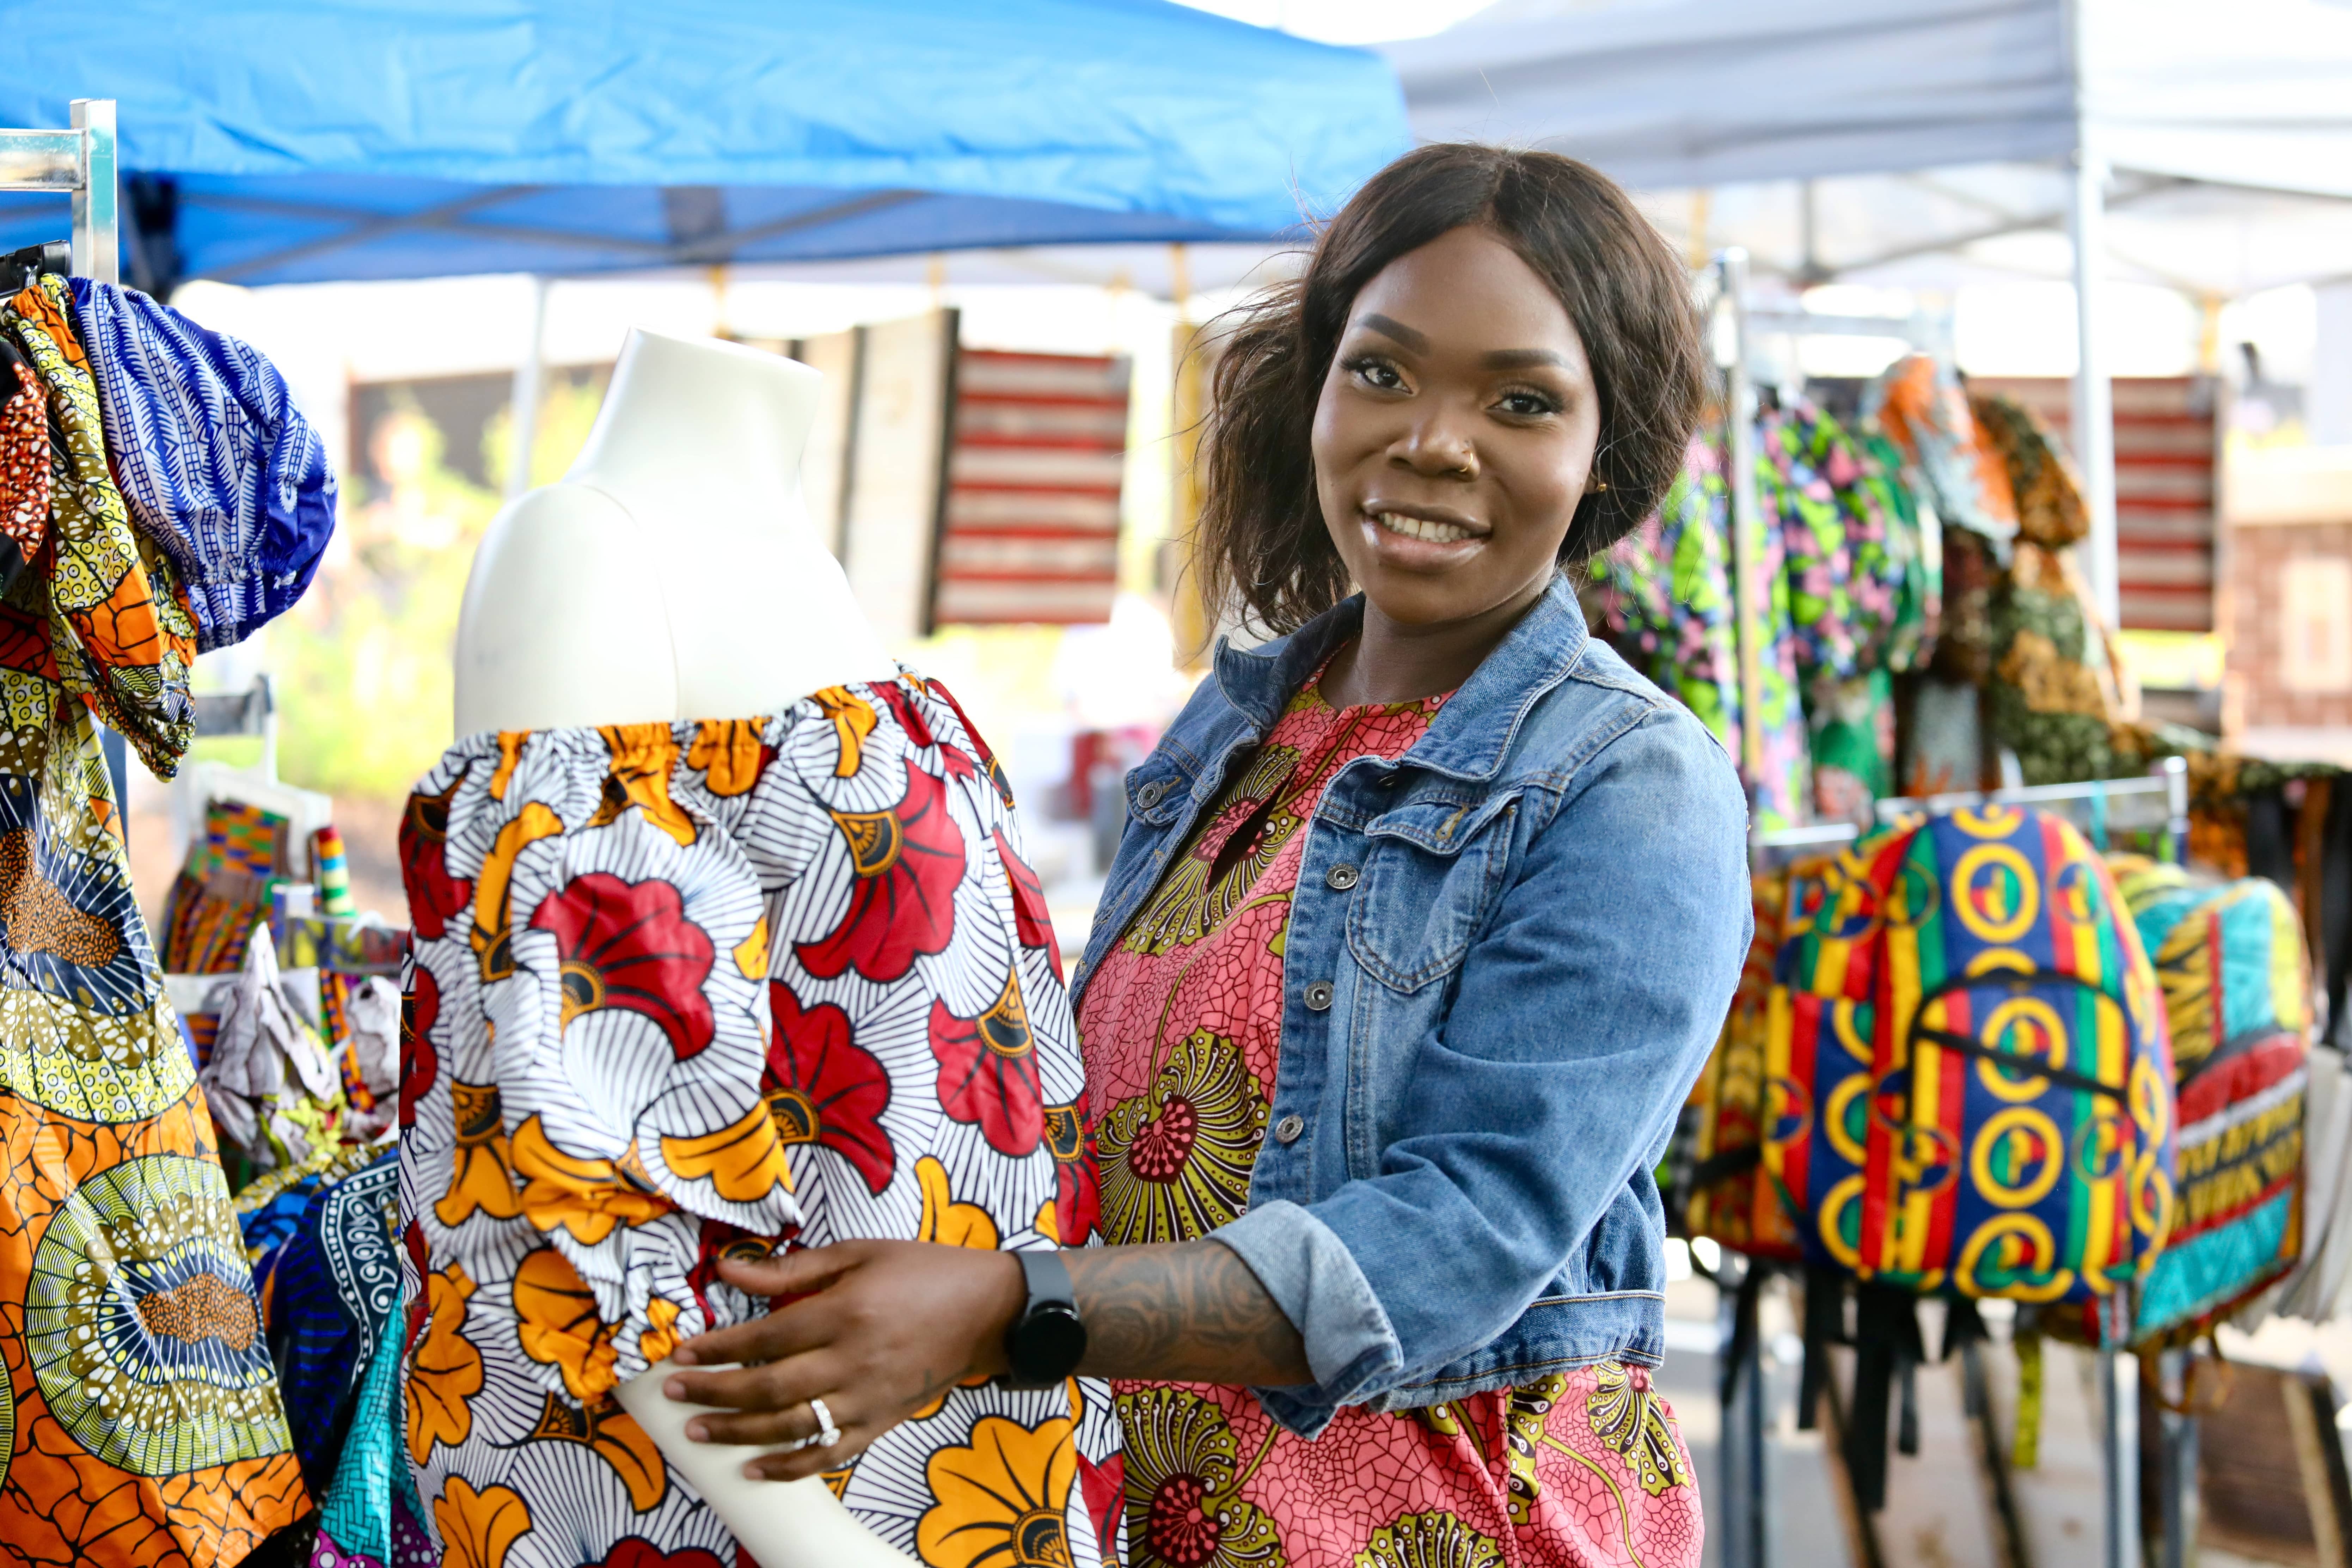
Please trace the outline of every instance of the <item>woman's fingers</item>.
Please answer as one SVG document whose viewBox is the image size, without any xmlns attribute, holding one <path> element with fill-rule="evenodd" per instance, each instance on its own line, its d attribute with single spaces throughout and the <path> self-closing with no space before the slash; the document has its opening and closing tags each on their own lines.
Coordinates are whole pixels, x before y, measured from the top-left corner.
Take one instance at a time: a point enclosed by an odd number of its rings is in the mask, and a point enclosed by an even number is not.
<svg viewBox="0 0 2352 1568">
<path fill-rule="evenodd" d="M 845 1421 L 836 1415 L 836 1427 L 843 1435 L 833 1447 L 812 1447 L 789 1453 L 773 1453 L 759 1456 L 746 1462 L 743 1472 L 748 1479 L 780 1482 L 802 1479 L 846 1466 L 894 1422 L 872 1424 L 861 1421 Z"/>
<path fill-rule="evenodd" d="M 828 1293 L 823 1292 L 782 1306 L 764 1317 L 701 1335 L 675 1348 L 671 1360 L 683 1368 L 777 1361 L 824 1346 L 837 1338 L 839 1307 Z"/>
<path fill-rule="evenodd" d="M 718 1265 L 720 1277 L 753 1295 L 777 1296 L 799 1294 L 820 1289 L 838 1275 L 864 1261 L 873 1246 L 869 1241 L 845 1241 L 821 1247 L 775 1252 L 760 1260 L 724 1259 Z"/>
<path fill-rule="evenodd" d="M 818 1354 L 837 1337 L 827 1304 L 808 1300 L 773 1313 L 769 1318 L 704 1337 L 713 1343 L 698 1359 L 705 1363 L 743 1363 L 722 1371 L 679 1370 L 665 1380 L 664 1392 L 669 1397 L 688 1403 L 740 1410 L 777 1409 L 824 1391 L 824 1383 L 812 1380 L 811 1362 L 823 1364 L 831 1359 Z"/>
<path fill-rule="evenodd" d="M 832 1408 L 841 1402 L 841 1390 L 833 1384 L 838 1373 L 821 1364 L 825 1358 L 810 1357 L 788 1367 L 744 1369 L 743 1373 L 720 1375 L 740 1376 L 756 1383 L 757 1394 L 742 1402 L 697 1415 L 688 1424 L 688 1437 L 698 1442 L 740 1445 L 770 1445 L 793 1441 L 815 1435 L 820 1429 L 810 1399 L 825 1396 L 837 1428 L 841 1414 Z"/>
<path fill-rule="evenodd" d="M 864 1244 L 853 1242 L 771 1257 L 760 1262 L 724 1260 L 718 1266 L 722 1279 L 751 1294 L 775 1297 L 802 1295 L 819 1289 L 862 1261 Z M 671 1360 L 682 1366 L 774 1359 L 824 1342 L 796 1337 L 795 1331 L 803 1320 L 784 1321 L 803 1303 L 793 1302 L 760 1320 L 708 1333 L 685 1342 L 673 1351 Z"/>
</svg>

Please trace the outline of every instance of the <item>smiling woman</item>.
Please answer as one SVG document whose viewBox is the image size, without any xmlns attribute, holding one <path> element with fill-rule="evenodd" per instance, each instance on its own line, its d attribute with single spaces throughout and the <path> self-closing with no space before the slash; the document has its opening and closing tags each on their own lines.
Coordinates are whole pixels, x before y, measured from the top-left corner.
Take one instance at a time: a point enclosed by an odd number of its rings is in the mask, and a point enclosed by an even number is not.
<svg viewBox="0 0 2352 1568">
<path fill-rule="evenodd" d="M 1221 364 L 1202 544 L 1217 599 L 1281 637 L 1247 653 L 1231 647 L 1129 784 L 1130 817 L 1074 989 L 1104 1246 L 1065 1249 L 1052 1264 L 901 1242 L 842 1245 L 719 1270 L 743 1290 L 803 1300 L 679 1348 L 680 1364 L 763 1363 L 672 1378 L 673 1394 L 734 1413 L 698 1418 L 709 1441 L 803 1441 L 822 1426 L 813 1403 L 856 1388 L 869 1423 L 919 1414 L 950 1380 L 1011 1373 L 1018 1386 L 1086 1372 L 1111 1378 L 1122 1435 L 1125 1560 L 1155 1568 L 1338 1568 L 1440 1563 L 1462 1568 L 1693 1568 L 1703 1531 L 1687 1452 L 1648 1373 L 1663 1353 L 1664 1224 L 1651 1171 L 1726 1010 L 1748 943 L 1744 803 L 1729 760 L 1699 723 L 1590 637 L 1560 569 L 1608 546 L 1653 507 L 1676 471 L 1704 391 L 1698 332 L 1679 264 L 1612 184 L 1551 154 L 1424 147 L 1374 177 L 1323 234 L 1303 279 L 1244 311 Z M 753 1462 L 779 1479 L 815 1472 L 824 1459 L 794 1454 Z"/>
</svg>

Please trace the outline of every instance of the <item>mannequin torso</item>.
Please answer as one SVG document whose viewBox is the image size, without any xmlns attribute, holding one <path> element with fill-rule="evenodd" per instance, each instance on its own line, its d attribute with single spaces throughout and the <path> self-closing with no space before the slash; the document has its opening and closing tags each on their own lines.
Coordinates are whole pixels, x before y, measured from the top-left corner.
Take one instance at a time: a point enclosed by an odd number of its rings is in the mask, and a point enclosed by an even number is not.
<svg viewBox="0 0 2352 1568">
<path fill-rule="evenodd" d="M 798 473 L 822 379 L 815 371 L 770 353 L 711 341 L 688 341 L 633 330 L 585 447 L 562 480 L 518 499 L 494 521 L 472 563 L 454 657 L 457 734 L 767 716 L 826 686 L 891 680 L 898 672 L 805 515 Z M 667 1361 L 619 1387 L 619 1399 L 746 1549 L 772 1568 L 905 1568 L 909 1560 L 862 1526 L 821 1479 L 768 1486 L 740 1474 L 746 1450 L 688 1441 L 684 1426 L 697 1409 L 662 1395 Z"/>
<path fill-rule="evenodd" d="M 819 541 L 802 502 L 798 468 L 818 399 L 818 373 L 771 353 L 722 342 L 674 338 L 633 329 L 586 446 L 562 480 L 519 498 L 491 523 L 468 576 L 456 647 L 456 733 L 752 716 L 777 710 L 825 686 L 892 678 L 897 667 L 860 612 L 840 567 Z"/>
</svg>

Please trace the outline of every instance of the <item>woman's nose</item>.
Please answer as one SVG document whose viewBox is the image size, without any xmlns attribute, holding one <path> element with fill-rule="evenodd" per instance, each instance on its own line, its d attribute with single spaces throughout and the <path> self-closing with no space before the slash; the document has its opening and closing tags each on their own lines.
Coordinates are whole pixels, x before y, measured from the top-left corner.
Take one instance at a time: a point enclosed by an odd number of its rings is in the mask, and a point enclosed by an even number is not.
<svg viewBox="0 0 2352 1568">
<path fill-rule="evenodd" d="M 1431 478 L 1475 478 L 1478 469 L 1475 445 L 1454 422 L 1441 416 L 1416 422 L 1392 449 L 1392 458 L 1419 475 Z"/>
</svg>

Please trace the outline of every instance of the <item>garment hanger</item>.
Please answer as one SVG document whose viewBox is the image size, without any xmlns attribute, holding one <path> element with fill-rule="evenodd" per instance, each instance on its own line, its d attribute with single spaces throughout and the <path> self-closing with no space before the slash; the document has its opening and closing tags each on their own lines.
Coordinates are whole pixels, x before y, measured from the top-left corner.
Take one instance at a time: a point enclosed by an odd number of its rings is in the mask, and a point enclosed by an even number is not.
<svg viewBox="0 0 2352 1568">
<path fill-rule="evenodd" d="M 71 268 L 71 246 L 68 241 L 52 241 L 22 247 L 0 256 L 0 295 L 12 295 L 19 291 L 41 274 L 69 275 Z"/>
</svg>

